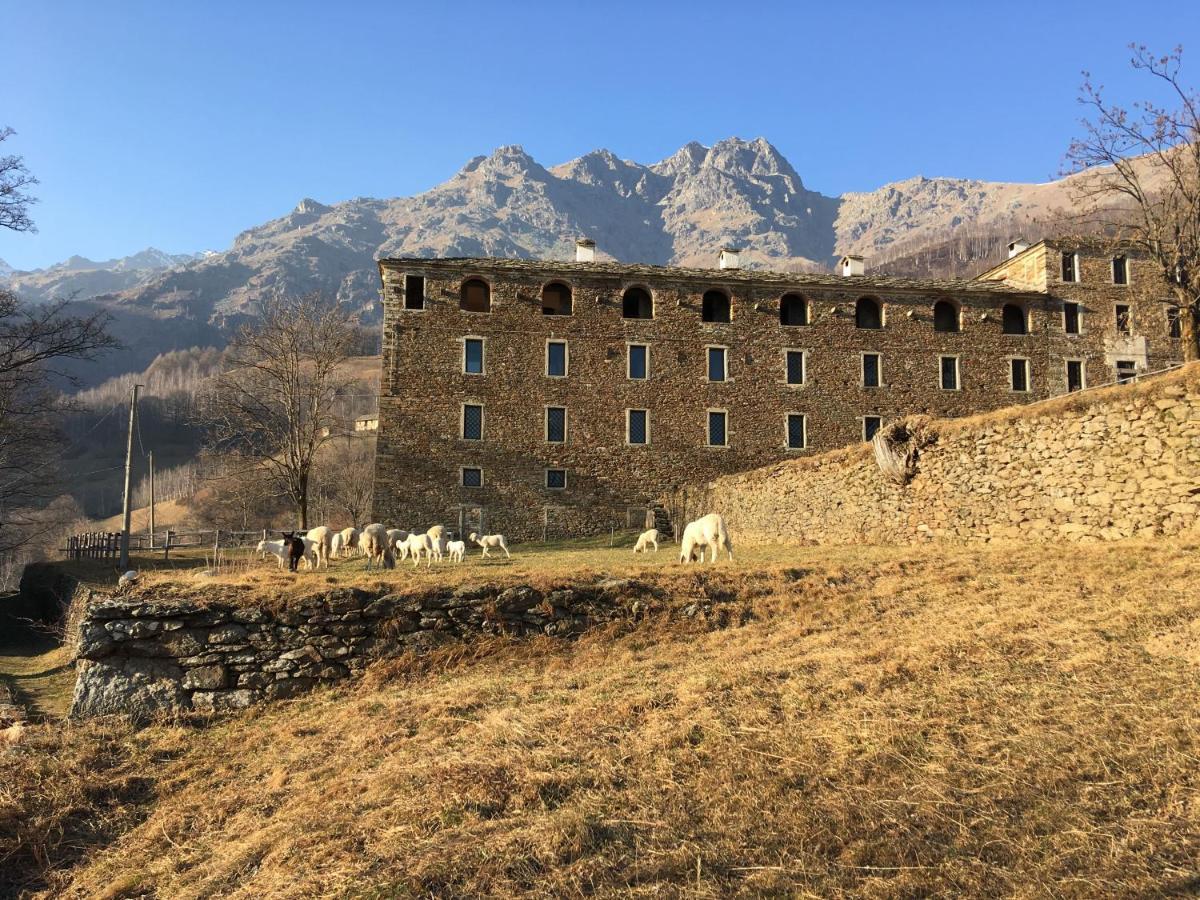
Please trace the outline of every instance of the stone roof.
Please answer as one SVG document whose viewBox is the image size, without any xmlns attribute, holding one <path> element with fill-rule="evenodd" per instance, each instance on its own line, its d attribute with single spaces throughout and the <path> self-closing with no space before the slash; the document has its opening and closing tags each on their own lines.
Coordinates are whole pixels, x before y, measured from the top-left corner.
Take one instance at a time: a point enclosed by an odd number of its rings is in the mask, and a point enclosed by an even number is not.
<svg viewBox="0 0 1200 900">
<path fill-rule="evenodd" d="M 999 282 L 951 279 L 918 279 L 881 275 L 844 276 L 833 274 L 780 273 L 767 270 L 690 268 L 609 262 L 580 263 L 571 261 L 456 257 L 437 258 L 404 257 L 379 259 L 379 268 L 418 268 L 468 274 L 487 274 L 536 277 L 606 276 L 623 281 L 656 280 L 699 282 L 707 285 L 740 284 L 801 290 L 812 287 L 849 290 L 857 292 L 889 291 L 1042 296 L 1039 292 L 1018 289 Z"/>
</svg>

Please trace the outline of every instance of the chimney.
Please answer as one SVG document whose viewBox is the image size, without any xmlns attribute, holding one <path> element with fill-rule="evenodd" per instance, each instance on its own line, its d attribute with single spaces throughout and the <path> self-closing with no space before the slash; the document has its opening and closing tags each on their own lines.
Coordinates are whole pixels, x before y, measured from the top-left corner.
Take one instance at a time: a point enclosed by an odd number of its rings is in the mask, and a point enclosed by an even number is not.
<svg viewBox="0 0 1200 900">
<path fill-rule="evenodd" d="M 863 256 L 851 255 L 847 255 L 842 258 L 839 264 L 842 277 L 861 276 L 865 274 L 865 265 Z"/>
<path fill-rule="evenodd" d="M 591 263 L 595 261 L 595 251 L 596 241 L 589 239 L 581 238 L 576 240 L 576 262 L 585 263 Z"/>
<path fill-rule="evenodd" d="M 728 246 L 720 250 L 719 261 L 719 269 L 736 269 L 740 268 L 740 248 Z"/>
<path fill-rule="evenodd" d="M 1016 238 L 1008 244 L 1008 258 L 1010 259 L 1029 248 L 1029 243 L 1025 240 L 1021 238 Z"/>
</svg>

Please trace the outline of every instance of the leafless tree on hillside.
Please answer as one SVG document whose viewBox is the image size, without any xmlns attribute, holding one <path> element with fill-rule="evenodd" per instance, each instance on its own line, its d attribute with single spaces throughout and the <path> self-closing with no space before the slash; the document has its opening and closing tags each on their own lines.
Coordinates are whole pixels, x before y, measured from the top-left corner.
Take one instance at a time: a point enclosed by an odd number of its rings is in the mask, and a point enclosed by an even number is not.
<svg viewBox="0 0 1200 900">
<path fill-rule="evenodd" d="M 1079 181 L 1077 200 L 1085 206 L 1085 213 L 1109 225 L 1109 232 L 1128 241 L 1155 263 L 1163 278 L 1164 301 L 1179 309 L 1184 360 L 1200 359 L 1197 320 L 1200 316 L 1200 96 L 1181 82 L 1182 47 L 1162 57 L 1151 53 L 1145 46 L 1131 45 L 1133 69 L 1147 74 L 1167 98 L 1161 102 L 1140 100 L 1130 110 L 1108 102 L 1086 72 L 1079 100 L 1090 112 L 1083 122 L 1084 134 L 1071 143 L 1066 157 L 1071 173 L 1088 171 Z"/>
<path fill-rule="evenodd" d="M 0 552 L 7 552 L 38 537 L 41 533 L 29 511 L 42 506 L 55 491 L 56 462 L 62 441 L 56 422 L 67 407 L 58 386 L 73 379 L 55 366 L 65 360 L 90 360 L 117 346 L 117 341 L 107 332 L 108 314 L 100 312 L 76 316 L 66 301 L 35 307 L 22 303 L 13 293 L 0 288 Z"/>
<path fill-rule="evenodd" d="M 25 190 L 39 182 L 28 171 L 21 156 L 13 155 L 1 155 L 0 160 L 0 226 L 15 231 L 31 232 L 37 229 L 28 214 L 28 206 L 37 201 Z M 9 127 L 0 127 L 0 144 L 14 135 L 15 131 Z"/>
<path fill-rule="evenodd" d="M 348 356 L 356 333 L 345 310 L 311 295 L 300 298 L 277 296 L 263 300 L 260 319 L 239 329 L 227 349 L 224 370 L 216 379 L 201 419 L 208 431 L 210 449 L 223 456 L 237 457 L 248 465 L 243 477 L 270 479 L 293 503 L 299 528 L 308 529 L 310 483 L 318 450 L 327 440 L 338 398 L 352 383 L 338 372 Z"/>
</svg>

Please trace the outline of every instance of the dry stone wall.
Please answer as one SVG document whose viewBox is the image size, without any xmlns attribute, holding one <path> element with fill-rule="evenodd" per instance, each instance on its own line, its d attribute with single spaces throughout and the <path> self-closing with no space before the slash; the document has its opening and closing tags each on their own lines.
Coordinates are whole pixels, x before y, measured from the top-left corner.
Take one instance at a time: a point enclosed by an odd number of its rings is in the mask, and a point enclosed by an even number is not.
<svg viewBox="0 0 1200 900">
<path fill-rule="evenodd" d="M 543 592 L 531 586 L 474 585 L 419 595 L 377 594 L 357 589 L 338 589 L 306 599 L 282 610 L 182 599 L 112 599 L 90 605 L 80 627 L 76 686 L 71 715 L 76 718 L 120 712 L 144 719 L 159 713 L 214 712 L 241 709 L 260 701 L 291 698 L 321 684 L 330 684 L 361 672 L 372 661 L 480 634 L 538 634 L 571 636 L 600 623 L 637 613 L 639 598 L 655 596 L 654 588 L 627 580 L 609 580 L 590 585 Z"/>
<path fill-rule="evenodd" d="M 937 441 L 919 454 L 916 476 L 904 486 L 884 478 L 868 445 L 719 478 L 709 486 L 708 507 L 722 513 L 737 541 L 842 543 L 853 542 L 903 543 L 929 539 L 1114 540 L 1128 537 L 1173 534 L 1198 527 L 1200 520 L 1200 363 L 1164 377 L 1053 401 L 1041 407 L 1010 410 L 962 421 L 936 422 Z"/>
</svg>

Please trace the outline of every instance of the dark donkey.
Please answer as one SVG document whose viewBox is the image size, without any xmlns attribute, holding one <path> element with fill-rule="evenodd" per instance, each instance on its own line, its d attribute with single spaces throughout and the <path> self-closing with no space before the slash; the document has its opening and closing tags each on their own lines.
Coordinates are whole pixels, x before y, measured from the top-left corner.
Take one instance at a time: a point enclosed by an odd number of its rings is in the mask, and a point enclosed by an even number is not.
<svg viewBox="0 0 1200 900">
<path fill-rule="evenodd" d="M 287 545 L 289 553 L 289 569 L 293 572 L 297 571 L 299 560 L 305 557 L 306 549 L 305 539 L 294 532 L 280 532 Z"/>
</svg>

